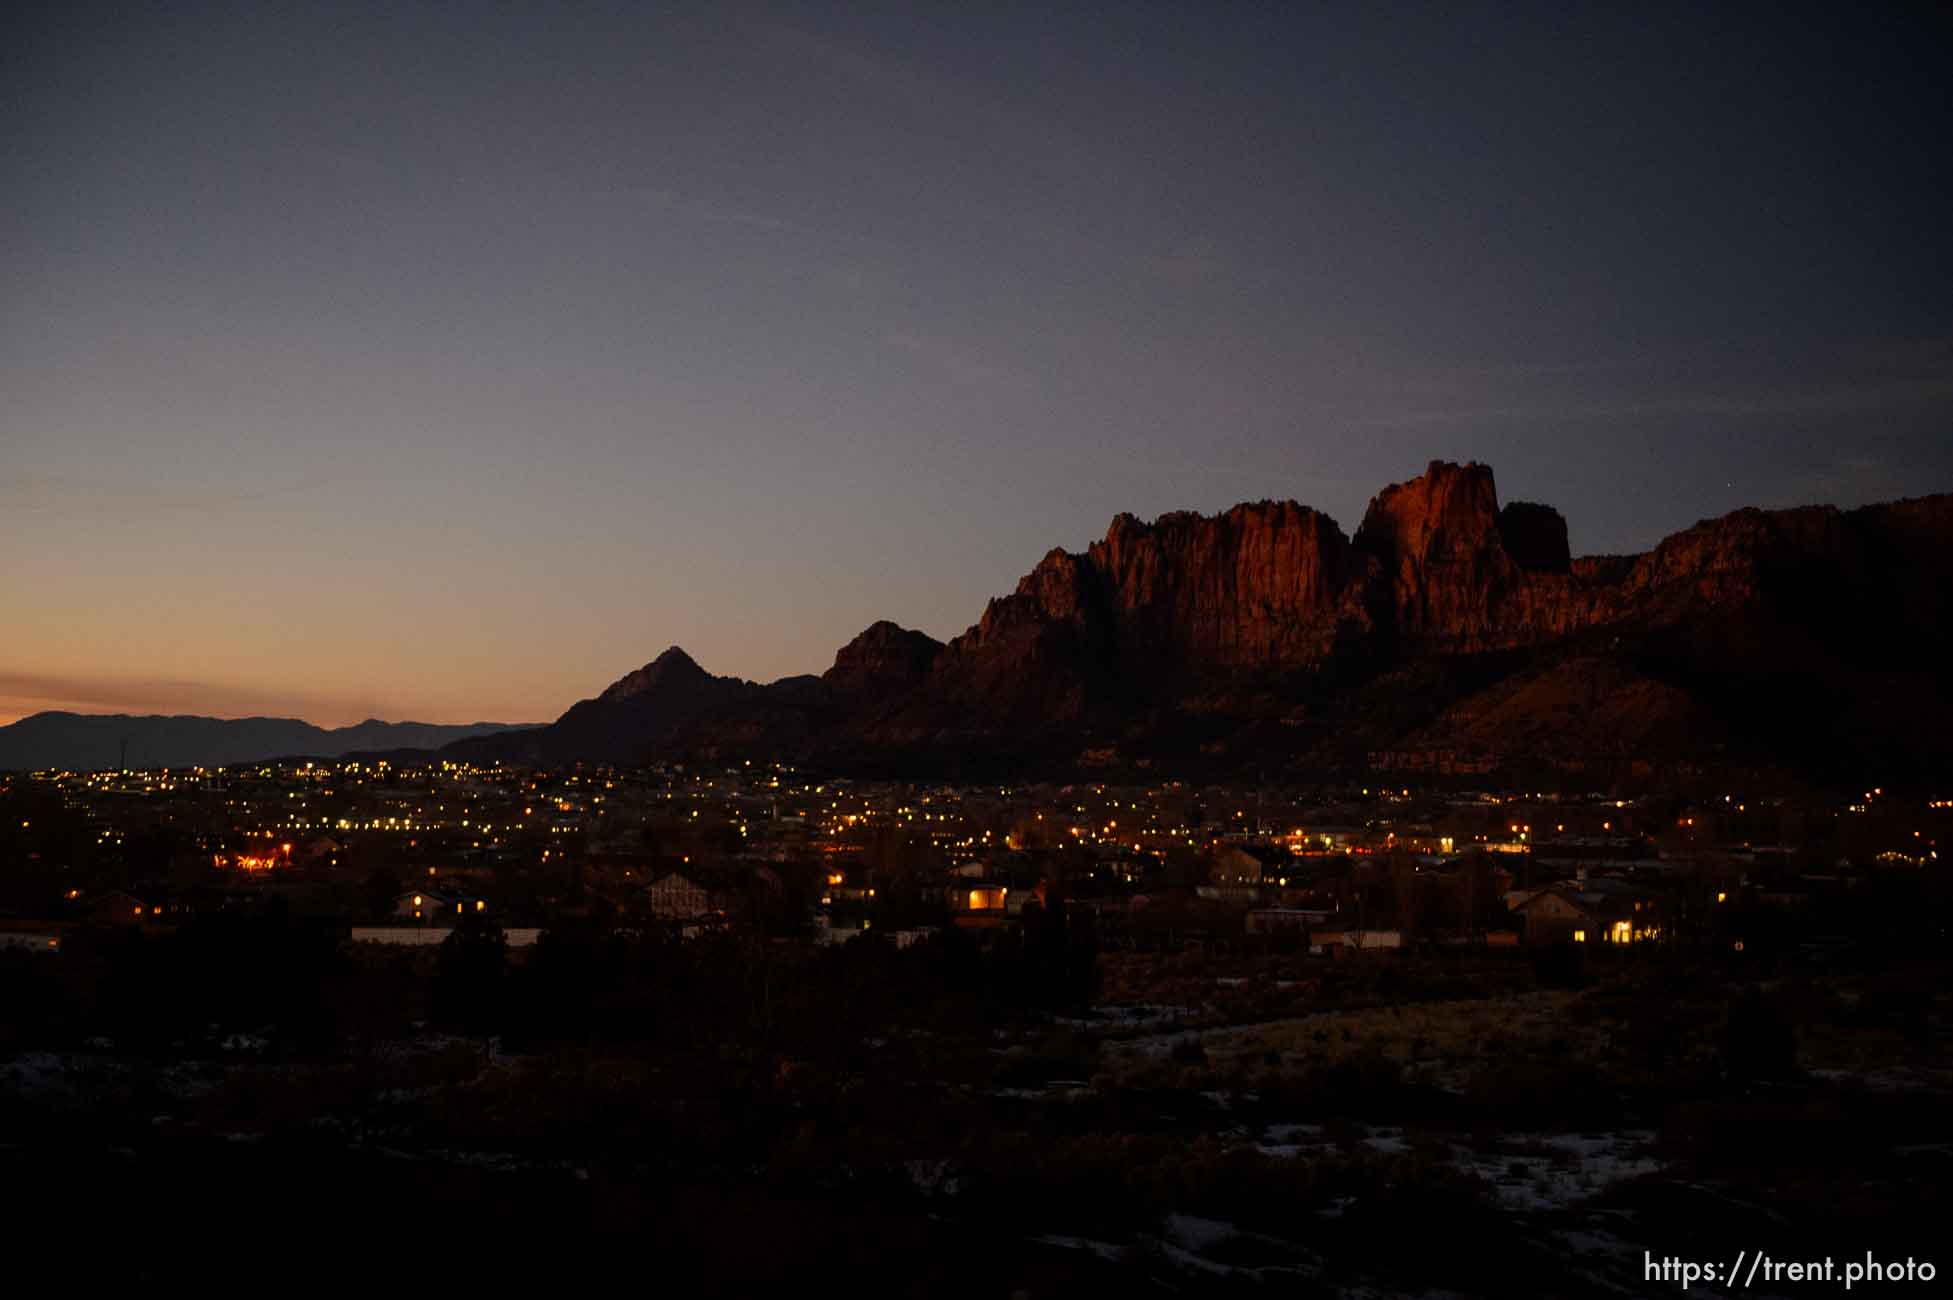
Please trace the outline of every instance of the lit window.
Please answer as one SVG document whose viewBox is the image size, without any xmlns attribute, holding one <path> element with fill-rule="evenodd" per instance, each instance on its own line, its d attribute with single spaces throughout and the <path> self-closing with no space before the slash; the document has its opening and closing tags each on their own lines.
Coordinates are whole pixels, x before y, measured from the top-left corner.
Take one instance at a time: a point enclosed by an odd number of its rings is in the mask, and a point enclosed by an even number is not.
<svg viewBox="0 0 1953 1300">
<path fill-rule="evenodd" d="M 1577 943 L 1584 943 L 1586 940 L 1586 933 L 1584 929 L 1577 929 L 1573 931 L 1573 941 Z"/>
</svg>

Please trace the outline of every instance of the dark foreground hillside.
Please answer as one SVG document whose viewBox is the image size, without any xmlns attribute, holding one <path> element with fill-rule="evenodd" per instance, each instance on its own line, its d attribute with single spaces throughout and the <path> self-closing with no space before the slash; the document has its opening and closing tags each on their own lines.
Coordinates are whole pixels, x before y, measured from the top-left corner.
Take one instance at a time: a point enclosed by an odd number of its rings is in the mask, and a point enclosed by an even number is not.
<svg viewBox="0 0 1953 1300">
<path fill-rule="evenodd" d="M 458 1283 L 559 1288 L 602 1275 L 711 1295 L 838 1285 L 863 1295 L 1263 1294 L 1472 1296 L 1645 1294 L 1642 1253 L 1725 1260 L 1744 1248 L 1794 1257 L 1932 1256 L 1953 1168 L 1953 1091 L 1943 959 L 1861 949 L 1819 970 L 1789 950 L 1751 965 L 1673 949 L 1548 957 L 1521 951 L 1378 955 L 1333 962 L 1294 952 L 1087 955 L 1037 937 L 987 953 L 952 936 L 901 951 L 868 936 L 831 951 L 559 932 L 516 960 L 486 930 L 415 955 L 351 947 L 268 918 L 275 933 L 204 933 L 197 948 L 138 933 L 78 937 L 62 961 L 0 953 L 0 1168 L 16 1191 L 9 1276 L 95 1285 L 197 1277 L 238 1287 Z"/>
</svg>

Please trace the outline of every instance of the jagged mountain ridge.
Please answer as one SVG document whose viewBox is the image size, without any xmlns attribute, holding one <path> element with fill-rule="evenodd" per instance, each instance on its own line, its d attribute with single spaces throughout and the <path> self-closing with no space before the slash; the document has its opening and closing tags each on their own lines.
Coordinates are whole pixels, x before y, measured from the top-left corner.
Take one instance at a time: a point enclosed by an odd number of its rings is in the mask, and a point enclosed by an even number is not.
<svg viewBox="0 0 1953 1300">
<path fill-rule="evenodd" d="M 676 648 L 537 733 L 463 743 L 467 752 L 552 761 L 750 752 L 851 764 L 931 767 L 1073 759 L 1120 761 L 1199 756 L 1210 762 L 1337 770 L 1374 762 L 1437 767 L 1461 754 L 1558 762 L 1718 756 L 1804 765 L 1827 744 L 1846 767 L 1861 761 L 1945 763 L 1949 747 L 1931 720 L 1952 716 L 1945 666 L 1953 657 L 1953 495 L 1855 509 L 1744 510 L 1685 529 L 1642 556 L 1572 558 L 1564 519 L 1548 505 L 1499 502 L 1490 467 L 1433 462 L 1423 475 L 1378 493 L 1353 537 L 1326 515 L 1293 502 L 1249 502 L 1217 515 L 1170 513 L 1148 524 L 1125 514 L 1082 553 L 1054 550 L 947 646 L 883 621 L 841 650 L 828 673 L 763 685 L 709 675 Z"/>
</svg>

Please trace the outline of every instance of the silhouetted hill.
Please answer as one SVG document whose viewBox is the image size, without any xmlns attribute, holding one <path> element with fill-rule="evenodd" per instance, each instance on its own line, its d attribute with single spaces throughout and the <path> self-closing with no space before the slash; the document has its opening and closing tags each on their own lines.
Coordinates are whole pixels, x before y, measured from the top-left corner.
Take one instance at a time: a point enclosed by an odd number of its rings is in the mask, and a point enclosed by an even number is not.
<svg viewBox="0 0 1953 1300">
<path fill-rule="evenodd" d="M 214 767 L 288 756 L 330 758 L 357 752 L 403 749 L 436 749 L 464 737 L 511 731 L 528 724 L 479 723 L 451 725 L 366 720 L 344 728 L 324 729 L 297 719 L 260 717 L 225 719 L 188 715 L 94 715 L 44 711 L 0 728 L 0 769 L 113 769 L 125 760 L 130 767 Z"/>
<path fill-rule="evenodd" d="M 682 726 L 704 714 L 732 715 L 739 705 L 757 702 L 762 688 L 741 679 L 716 677 L 704 671 L 685 652 L 674 645 L 647 664 L 618 680 L 595 698 L 577 702 L 552 725 L 516 734 L 465 739 L 448 747 L 447 752 L 464 757 L 541 764 L 587 761 L 634 762 L 662 751 L 678 739 Z"/>
</svg>

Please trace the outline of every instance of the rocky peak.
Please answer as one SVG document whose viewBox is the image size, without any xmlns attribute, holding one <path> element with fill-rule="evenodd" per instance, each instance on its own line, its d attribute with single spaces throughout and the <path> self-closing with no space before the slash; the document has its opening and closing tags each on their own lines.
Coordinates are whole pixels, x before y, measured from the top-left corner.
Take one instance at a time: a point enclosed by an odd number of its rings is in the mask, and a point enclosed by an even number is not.
<svg viewBox="0 0 1953 1300">
<path fill-rule="evenodd" d="M 651 690 L 710 680 L 712 676 L 699 666 L 685 651 L 675 645 L 670 647 L 645 666 L 628 674 L 607 688 L 599 698 L 607 700 L 620 700 L 639 695 Z"/>
<path fill-rule="evenodd" d="M 1466 652 L 1534 641 L 1559 633 L 1572 614 L 1564 608 L 1566 592 L 1539 587 L 1549 576 L 1570 573 L 1563 522 L 1548 508 L 1528 505 L 1502 515 L 1490 466 L 1433 461 L 1421 477 L 1386 488 L 1371 502 L 1354 544 L 1379 562 L 1378 585 L 1371 593 L 1372 604 L 1406 648 Z M 1509 532 L 1530 564 L 1519 562 L 1507 545 Z"/>
<path fill-rule="evenodd" d="M 899 689 L 913 684 L 926 676 L 943 648 L 943 644 L 919 631 L 904 628 L 887 619 L 871 625 L 837 652 L 834 664 L 822 677 L 829 685 L 852 690 L 876 688 Z"/>
<path fill-rule="evenodd" d="M 1565 574 L 1573 571 L 1566 523 L 1560 513 L 1550 506 L 1528 502 L 1510 502 L 1499 512 L 1498 531 L 1507 554 L 1522 568 L 1528 571 Z"/>
<path fill-rule="evenodd" d="M 1077 615 L 1085 602 L 1090 579 L 1090 567 L 1085 557 L 1054 547 L 1019 584 L 1015 594 L 1032 599 L 1047 617 L 1064 619 Z"/>
<path fill-rule="evenodd" d="M 1475 461 L 1462 466 L 1450 462 L 1432 461 L 1423 476 L 1384 488 L 1371 502 L 1356 536 L 1356 547 L 1378 557 L 1390 570 L 1419 569 L 1432 563 L 1470 556 L 1491 549 L 1500 549 L 1499 512 L 1493 470 Z"/>
</svg>

